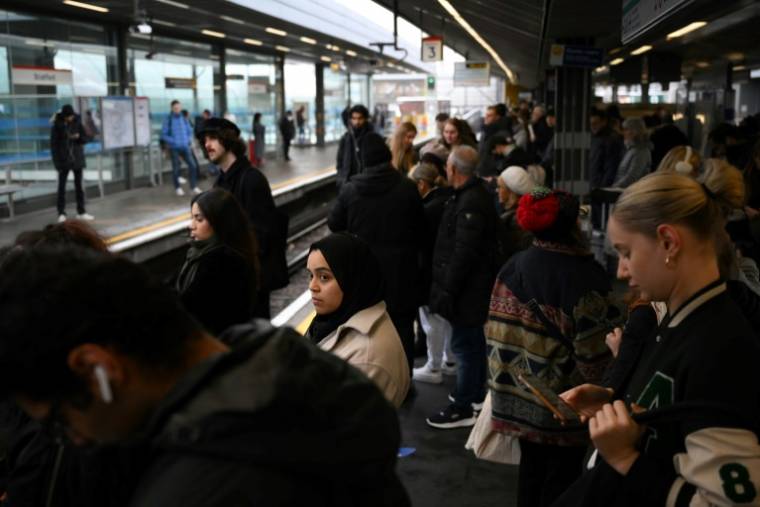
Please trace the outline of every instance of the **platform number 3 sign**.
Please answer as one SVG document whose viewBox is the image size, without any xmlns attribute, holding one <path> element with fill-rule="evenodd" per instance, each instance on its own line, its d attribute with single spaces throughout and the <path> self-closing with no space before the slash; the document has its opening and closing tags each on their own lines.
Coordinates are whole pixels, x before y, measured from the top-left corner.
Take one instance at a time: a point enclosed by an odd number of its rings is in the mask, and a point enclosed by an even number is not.
<svg viewBox="0 0 760 507">
<path fill-rule="evenodd" d="M 443 38 L 439 36 L 430 36 L 422 39 L 422 43 L 421 47 L 422 53 L 421 60 L 424 62 L 443 61 Z"/>
</svg>

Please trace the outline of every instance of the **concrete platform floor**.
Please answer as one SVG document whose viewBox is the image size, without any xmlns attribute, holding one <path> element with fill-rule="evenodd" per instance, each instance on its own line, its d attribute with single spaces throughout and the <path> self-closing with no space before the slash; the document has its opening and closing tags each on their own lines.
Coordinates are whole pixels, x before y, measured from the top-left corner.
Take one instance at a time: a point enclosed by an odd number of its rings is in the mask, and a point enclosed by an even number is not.
<svg viewBox="0 0 760 507">
<path fill-rule="evenodd" d="M 181 197 L 176 196 L 170 177 L 167 173 L 164 178 L 164 185 L 155 187 L 142 187 L 87 201 L 87 212 L 95 216 L 96 220 L 92 224 L 105 239 L 116 239 L 157 223 L 185 215 L 189 216 L 189 203 L 192 197 L 187 184 L 183 185 L 186 195 Z M 334 166 L 337 149 L 337 145 L 333 144 L 323 148 L 292 146 L 291 151 L 291 162 L 267 160 L 262 169 L 274 191 L 279 186 L 284 186 L 303 176 L 323 171 Z M 57 213 L 55 207 L 17 216 L 13 221 L 0 221 L 0 246 L 11 244 L 20 232 L 30 230 L 37 230 L 57 220 Z M 212 186 L 214 179 L 208 178 L 199 182 L 199 187 L 205 190 Z M 67 201 L 67 210 L 70 217 L 76 216 L 75 202 Z M 187 176 L 186 169 L 183 164 L 182 175 Z"/>
<path fill-rule="evenodd" d="M 516 495 L 518 467 L 514 465 L 502 465 L 477 459 L 472 452 L 464 449 L 471 428 L 440 430 L 428 426 L 425 421 L 427 417 L 439 411 L 448 404 L 447 395 L 454 388 L 455 376 L 444 376 L 444 383 L 438 385 L 415 382 L 416 396 L 405 403 L 398 411 L 402 430 L 402 447 L 416 447 L 416 452 L 410 456 L 398 460 L 397 471 L 411 498 L 413 507 L 512 507 L 516 505 Z M 425 360 L 417 359 L 417 366 L 422 366 Z"/>
</svg>

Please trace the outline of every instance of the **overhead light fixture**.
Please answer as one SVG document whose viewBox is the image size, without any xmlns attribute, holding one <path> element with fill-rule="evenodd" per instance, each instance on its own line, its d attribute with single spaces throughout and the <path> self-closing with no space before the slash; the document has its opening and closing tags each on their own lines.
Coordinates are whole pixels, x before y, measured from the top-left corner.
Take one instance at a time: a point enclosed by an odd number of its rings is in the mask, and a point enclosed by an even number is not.
<svg viewBox="0 0 760 507">
<path fill-rule="evenodd" d="M 152 33 L 152 29 L 151 25 L 144 20 L 138 24 L 133 27 L 130 28 L 134 30 L 138 33 L 145 34 L 150 34 Z"/>
<path fill-rule="evenodd" d="M 244 25 L 246 24 L 243 20 L 224 15 L 221 15 L 220 18 L 226 21 L 238 24 Z"/>
<path fill-rule="evenodd" d="M 357 55 L 358 54 L 354 51 L 349 49 L 350 50 L 346 50 L 346 54 L 352 57 L 356 57 Z"/>
<path fill-rule="evenodd" d="M 275 49 L 282 52 L 288 52 L 291 50 L 287 47 L 279 45 L 278 45 L 274 47 L 276 48 Z"/>
<path fill-rule="evenodd" d="M 700 61 L 695 63 L 698 68 L 702 68 L 702 69 L 710 67 L 710 63 L 705 61 Z"/>
<path fill-rule="evenodd" d="M 333 45 L 331 49 L 336 52 L 338 52 L 342 49 L 339 46 Z"/>
<path fill-rule="evenodd" d="M 64 0 L 63 3 L 67 5 L 77 7 L 94 11 L 102 13 L 106 13 L 109 12 L 109 9 L 104 7 L 99 6 L 86 3 L 73 0 Z"/>
<path fill-rule="evenodd" d="M 612 49 L 607 53 L 610 55 L 614 55 L 620 52 L 622 49 L 621 47 L 617 47 L 617 48 Z"/>
<path fill-rule="evenodd" d="M 265 27 L 265 31 L 271 34 L 282 36 L 287 36 L 287 32 L 282 30 L 270 27 Z"/>
<path fill-rule="evenodd" d="M 747 69 L 747 67 L 748 66 L 744 65 L 733 66 L 733 71 L 742 71 Z"/>
<path fill-rule="evenodd" d="M 261 46 L 263 45 L 262 41 L 254 39 L 249 38 L 245 38 L 244 41 L 244 43 L 251 45 L 257 46 Z"/>
<path fill-rule="evenodd" d="M 25 39 L 25 44 L 33 46 L 50 47 L 55 47 L 55 43 L 53 42 L 46 41 L 42 41 L 35 39 Z"/>
<path fill-rule="evenodd" d="M 178 2 L 171 0 L 156 0 L 157 2 L 183 9 L 188 9 L 191 8 L 187 5 L 183 3 Z"/>
<path fill-rule="evenodd" d="M 734 62 L 740 62 L 745 59 L 745 57 L 744 53 L 738 52 L 734 52 L 726 54 L 726 57 L 729 61 Z"/>
<path fill-rule="evenodd" d="M 689 24 L 682 28 L 671 33 L 666 36 L 667 40 L 674 39 L 680 37 L 705 26 L 708 23 L 704 21 L 698 21 Z"/>
<path fill-rule="evenodd" d="M 649 51 L 652 49 L 652 45 L 644 45 L 631 52 L 631 55 L 640 55 Z"/>
<path fill-rule="evenodd" d="M 609 67 L 605 65 L 595 68 L 594 70 L 597 74 L 601 74 L 609 71 Z"/>
<path fill-rule="evenodd" d="M 321 61 L 326 62 L 330 62 L 332 61 L 330 57 L 326 56 L 321 56 L 320 59 Z"/>
<path fill-rule="evenodd" d="M 317 42 L 315 39 L 309 37 L 303 36 L 301 36 L 300 39 L 303 42 L 314 45 L 318 43 Z"/>
<path fill-rule="evenodd" d="M 156 24 L 170 27 L 174 27 L 177 25 L 176 24 L 171 22 L 155 19 L 153 19 L 151 23 Z"/>
<path fill-rule="evenodd" d="M 219 38 L 224 38 L 227 36 L 223 33 L 214 31 L 213 30 L 203 29 L 201 33 L 202 33 L 209 36 Z"/>
<path fill-rule="evenodd" d="M 618 64 L 623 63 L 624 59 L 622 58 L 617 58 L 613 60 L 608 63 L 613 66 Z"/>
<path fill-rule="evenodd" d="M 514 84 L 517 80 L 517 76 L 504 62 L 499 55 L 470 25 L 459 13 L 448 0 L 438 0 L 438 2 L 469 34 L 472 37 L 487 51 L 505 73 L 510 81 Z"/>
</svg>

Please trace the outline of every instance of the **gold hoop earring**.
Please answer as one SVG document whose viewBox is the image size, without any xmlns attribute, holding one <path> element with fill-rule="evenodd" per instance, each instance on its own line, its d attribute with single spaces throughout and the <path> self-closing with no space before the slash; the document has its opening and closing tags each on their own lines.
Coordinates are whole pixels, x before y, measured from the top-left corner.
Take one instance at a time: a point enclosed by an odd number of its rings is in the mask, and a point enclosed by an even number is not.
<svg viewBox="0 0 760 507">
<path fill-rule="evenodd" d="M 668 255 L 665 260 L 665 265 L 668 266 L 669 266 L 670 262 L 670 258 Z"/>
</svg>

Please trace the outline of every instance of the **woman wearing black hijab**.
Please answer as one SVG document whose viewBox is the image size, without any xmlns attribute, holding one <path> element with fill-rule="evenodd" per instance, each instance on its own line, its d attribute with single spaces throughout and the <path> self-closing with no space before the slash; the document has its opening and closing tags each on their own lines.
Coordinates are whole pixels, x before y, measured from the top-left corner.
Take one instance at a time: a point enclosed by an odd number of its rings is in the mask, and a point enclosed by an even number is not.
<svg viewBox="0 0 760 507">
<path fill-rule="evenodd" d="M 378 262 L 368 245 L 358 237 L 345 233 L 334 233 L 315 243 L 311 247 L 307 263 L 310 279 L 309 285 L 315 310 L 317 314 L 306 335 L 322 349 L 332 352 L 362 371 L 377 384 L 388 400 L 398 408 L 409 390 L 410 374 L 405 354 L 399 336 L 388 315 L 384 300 L 384 283 Z"/>
</svg>

